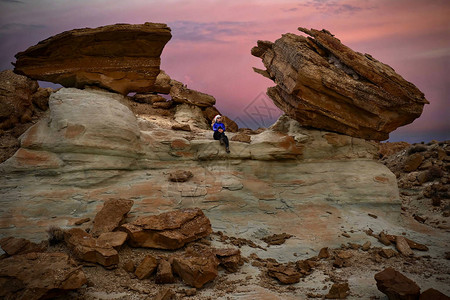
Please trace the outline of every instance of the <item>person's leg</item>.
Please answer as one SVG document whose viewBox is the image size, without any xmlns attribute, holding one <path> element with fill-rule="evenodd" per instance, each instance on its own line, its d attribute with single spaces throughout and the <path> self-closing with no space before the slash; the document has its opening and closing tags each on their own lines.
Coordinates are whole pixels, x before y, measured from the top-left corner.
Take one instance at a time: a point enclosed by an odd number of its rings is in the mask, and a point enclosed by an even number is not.
<svg viewBox="0 0 450 300">
<path fill-rule="evenodd" d="M 220 140 L 221 136 L 221 135 L 218 131 L 214 131 L 214 132 L 213 136 L 214 140 Z"/>
<path fill-rule="evenodd" d="M 228 153 L 230 152 L 229 147 L 229 142 L 228 137 L 224 134 L 226 133 L 222 133 L 221 139 L 222 139 L 224 143 L 226 148 L 226 152 Z"/>
</svg>

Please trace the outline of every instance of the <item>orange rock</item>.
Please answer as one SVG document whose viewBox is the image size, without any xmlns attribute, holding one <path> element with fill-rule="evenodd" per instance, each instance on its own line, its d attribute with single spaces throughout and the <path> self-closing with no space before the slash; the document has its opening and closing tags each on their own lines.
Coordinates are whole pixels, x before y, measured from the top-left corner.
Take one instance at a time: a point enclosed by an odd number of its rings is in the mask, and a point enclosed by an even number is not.
<svg viewBox="0 0 450 300">
<path fill-rule="evenodd" d="M 132 223 L 122 225 L 121 229 L 129 234 L 129 242 L 132 247 L 144 247 L 166 249 L 177 249 L 182 247 L 187 243 L 209 235 L 212 232 L 210 220 L 203 214 L 202 210 L 195 208 L 191 209 L 183 209 L 169 212 L 153 216 L 141 217 Z"/>
<path fill-rule="evenodd" d="M 106 201 L 105 201 L 104 205 L 94 218 L 94 225 L 91 234 L 94 236 L 98 236 L 103 233 L 110 232 L 117 228 L 121 224 L 135 202 L 133 200 L 119 199 L 111 199 Z"/>
<path fill-rule="evenodd" d="M 147 23 L 138 25 L 118 24 L 94 28 L 87 28 L 70 30 L 51 37 L 24 51 L 16 54 L 15 72 L 37 80 L 48 81 L 61 84 L 65 87 L 83 88 L 87 85 L 94 85 L 126 95 L 130 92 L 150 92 L 160 71 L 160 55 L 165 45 L 171 38 L 170 28 L 165 24 Z"/>
<path fill-rule="evenodd" d="M 254 69 L 256 72 L 273 80 L 277 85 L 268 89 L 267 94 L 279 108 L 302 125 L 346 134 L 350 136 L 382 141 L 389 137 L 389 133 L 400 126 L 408 124 L 421 115 L 424 104 L 428 103 L 421 91 L 411 83 L 405 80 L 390 67 L 378 61 L 368 54 L 357 53 L 343 44 L 326 30 L 309 30 L 300 27 L 299 30 L 311 36 L 309 38 L 289 33 L 285 34 L 274 43 L 261 41 L 252 50 L 253 55 L 261 58 L 267 70 Z M 340 144 L 343 140 L 339 141 L 329 136 L 330 143 Z"/>
</svg>

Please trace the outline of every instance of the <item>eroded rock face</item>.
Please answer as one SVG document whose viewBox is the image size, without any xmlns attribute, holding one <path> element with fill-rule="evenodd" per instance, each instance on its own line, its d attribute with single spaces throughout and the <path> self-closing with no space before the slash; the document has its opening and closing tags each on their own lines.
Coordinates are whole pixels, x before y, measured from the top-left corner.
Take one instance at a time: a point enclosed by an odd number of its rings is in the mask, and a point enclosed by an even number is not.
<svg viewBox="0 0 450 300">
<path fill-rule="evenodd" d="M 0 297 L 3 299 L 28 299 L 32 300 L 37 299 L 51 298 L 63 294 L 68 291 L 79 288 L 88 281 L 84 273 L 67 254 L 59 253 L 29 253 L 27 254 L 14 256 L 0 260 Z"/>
<path fill-rule="evenodd" d="M 160 56 L 165 44 L 171 39 L 171 33 L 166 24 L 149 23 L 135 25 L 125 24 L 117 24 L 94 28 L 77 29 L 64 32 L 44 40 L 22 52 L 16 54 L 15 72 L 37 80 L 48 81 L 68 87 L 82 88 L 86 86 L 97 86 L 126 95 L 130 92 L 144 92 L 151 91 L 157 77 L 160 72 Z"/>
<path fill-rule="evenodd" d="M 256 72 L 273 80 L 277 85 L 268 89 L 267 93 L 277 106 L 290 116 L 306 126 L 338 132 L 365 139 L 384 140 L 389 137 L 389 133 L 400 126 L 408 124 L 421 115 L 424 104 L 428 103 L 423 94 L 411 83 L 405 80 L 390 67 L 378 61 L 368 54 L 357 53 L 343 44 L 326 30 L 308 30 L 302 27 L 298 29 L 312 37 L 304 37 L 289 33 L 284 35 L 273 43 L 266 41 L 258 41 L 258 45 L 252 49 L 252 54 L 262 59 L 266 70 L 255 69 Z"/>
<path fill-rule="evenodd" d="M 140 139 L 140 132 L 136 117 L 123 102 L 123 96 L 96 90 L 62 89 L 51 95 L 49 102 L 50 114 L 42 119 L 20 137 L 21 147 L 8 161 L 4 163 L 3 167 L 24 170 L 38 170 L 59 169 L 65 172 L 75 172 L 84 170 L 78 179 L 73 177 L 65 183 L 80 185 L 92 182 L 93 177 L 89 173 L 98 174 L 99 170 L 104 170 L 106 178 L 117 175 L 120 169 L 130 169 L 141 150 Z"/>
<path fill-rule="evenodd" d="M 12 127 L 17 123 L 23 123 L 28 122 L 33 114 L 32 99 L 33 94 L 38 91 L 38 83 L 35 81 L 23 76 L 15 74 L 10 70 L 6 70 L 1 72 L 0 73 L 0 129 L 7 129 Z"/>
<path fill-rule="evenodd" d="M 196 208 L 191 209 L 183 209 L 169 212 L 158 215 L 145 217 L 141 217 L 132 223 L 122 225 L 121 229 L 128 233 L 130 238 L 129 243 L 134 247 L 144 247 L 166 249 L 177 249 L 182 247 L 187 243 L 209 235 L 212 231 L 209 219 L 203 214 L 202 210 Z"/>
</svg>

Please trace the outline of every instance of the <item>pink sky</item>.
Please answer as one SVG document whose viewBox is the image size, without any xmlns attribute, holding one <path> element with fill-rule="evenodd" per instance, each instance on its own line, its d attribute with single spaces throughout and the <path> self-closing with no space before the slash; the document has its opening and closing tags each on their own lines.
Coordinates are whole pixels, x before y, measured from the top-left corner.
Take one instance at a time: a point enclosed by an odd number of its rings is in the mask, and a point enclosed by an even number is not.
<svg viewBox="0 0 450 300">
<path fill-rule="evenodd" d="M 254 127 L 258 125 L 267 126 L 274 120 L 274 115 L 252 120 L 249 116 L 268 101 L 263 95 L 268 87 L 274 85 L 271 81 L 253 72 L 252 67 L 263 67 L 260 59 L 251 56 L 250 51 L 258 39 L 274 41 L 287 32 L 298 33 L 297 27 L 327 29 L 353 50 L 369 54 L 392 67 L 407 80 L 412 82 L 423 92 L 431 104 L 426 106 L 421 117 L 411 124 L 400 128 L 391 134 L 391 141 L 403 140 L 414 142 L 450 139 L 450 107 L 449 103 L 450 87 L 449 65 L 450 45 L 450 0 L 349 0 L 247 1 L 229 0 L 183 1 L 173 0 L 165 1 L 133 0 L 122 1 L 100 0 L 79 0 L 75 1 L 55 0 L 0 0 L 0 63 L 2 69 L 11 68 L 9 63 L 14 60 L 14 54 L 50 36 L 70 29 L 120 23 L 162 22 L 171 26 L 173 37 L 163 51 L 161 67 L 173 78 L 184 82 L 191 88 L 216 96 L 218 107 L 223 113 L 245 125 Z"/>
</svg>

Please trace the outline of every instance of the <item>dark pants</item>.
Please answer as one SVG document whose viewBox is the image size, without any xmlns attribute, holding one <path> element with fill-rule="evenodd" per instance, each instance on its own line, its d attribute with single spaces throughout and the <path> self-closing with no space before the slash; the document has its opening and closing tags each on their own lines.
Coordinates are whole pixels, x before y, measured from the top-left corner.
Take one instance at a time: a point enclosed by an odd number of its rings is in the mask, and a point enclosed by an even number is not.
<svg viewBox="0 0 450 300">
<path fill-rule="evenodd" d="M 230 147 L 229 146 L 229 143 L 228 138 L 225 134 L 225 132 L 220 133 L 219 131 L 214 131 L 214 135 L 213 136 L 215 140 L 218 140 L 225 144 L 226 148 Z"/>
</svg>

